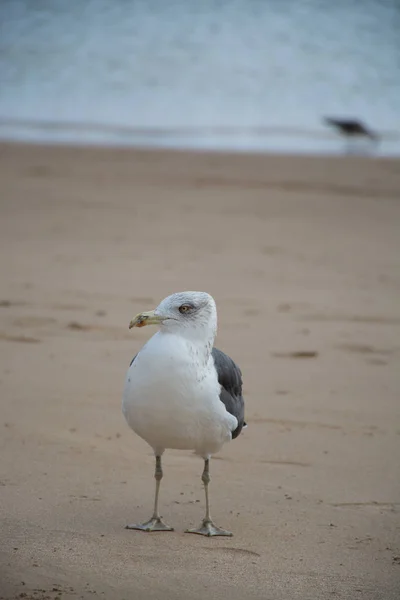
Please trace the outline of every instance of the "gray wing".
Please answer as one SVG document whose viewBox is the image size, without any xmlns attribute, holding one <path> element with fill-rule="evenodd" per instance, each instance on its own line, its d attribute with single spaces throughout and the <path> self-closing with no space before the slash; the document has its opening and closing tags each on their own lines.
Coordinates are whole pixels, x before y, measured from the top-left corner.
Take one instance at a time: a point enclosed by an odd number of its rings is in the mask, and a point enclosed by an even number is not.
<svg viewBox="0 0 400 600">
<path fill-rule="evenodd" d="M 220 399 L 224 404 L 228 412 L 237 418 L 238 422 L 238 426 L 232 433 L 232 439 L 237 438 L 242 429 L 246 424 L 244 420 L 244 400 L 242 394 L 242 375 L 240 369 L 231 358 L 217 348 L 213 348 L 212 354 L 217 372 L 219 384 L 221 384 Z"/>
</svg>

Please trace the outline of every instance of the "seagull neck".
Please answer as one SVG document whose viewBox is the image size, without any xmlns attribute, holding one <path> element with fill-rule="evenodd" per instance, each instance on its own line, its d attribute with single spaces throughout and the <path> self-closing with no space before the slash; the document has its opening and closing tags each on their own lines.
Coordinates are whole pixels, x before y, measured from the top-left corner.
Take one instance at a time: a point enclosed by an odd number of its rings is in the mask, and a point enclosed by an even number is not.
<svg viewBox="0 0 400 600">
<path fill-rule="evenodd" d="M 201 357 L 206 364 L 213 349 L 215 334 L 213 331 L 205 331 L 204 328 L 195 329 L 189 328 L 185 330 L 183 328 L 178 332 L 169 331 L 161 332 L 164 335 L 171 335 L 176 339 L 184 340 L 185 343 L 196 356 Z"/>
</svg>

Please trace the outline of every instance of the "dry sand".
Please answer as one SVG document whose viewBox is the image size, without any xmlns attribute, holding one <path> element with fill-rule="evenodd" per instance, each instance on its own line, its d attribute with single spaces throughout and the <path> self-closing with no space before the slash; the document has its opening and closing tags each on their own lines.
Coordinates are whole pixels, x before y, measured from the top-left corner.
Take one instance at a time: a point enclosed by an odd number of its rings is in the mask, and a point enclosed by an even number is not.
<svg viewBox="0 0 400 600">
<path fill-rule="evenodd" d="M 274 600 L 342 598 L 357 600 L 398 599 L 400 588 L 400 300 L 400 162 L 387 159 L 252 156 L 43 147 L 5 144 L 0 146 L 1 246 L 0 348 L 1 426 L 1 598 L 143 600 L 257 599 Z M 167 451 L 161 495 L 162 515 L 177 531 L 152 535 L 123 529 L 126 523 L 150 517 L 153 498 L 153 458 L 149 447 L 129 430 L 120 411 L 121 392 L 129 360 L 153 331 L 146 329 L 128 332 L 128 322 L 136 312 L 154 307 L 166 294 L 183 289 L 202 289 L 214 294 L 219 308 L 218 346 L 236 358 L 244 373 L 248 429 L 212 462 L 212 512 L 217 523 L 235 532 L 231 540 L 185 535 L 183 530 L 200 522 L 204 508 L 200 460 L 189 453 Z"/>
</svg>

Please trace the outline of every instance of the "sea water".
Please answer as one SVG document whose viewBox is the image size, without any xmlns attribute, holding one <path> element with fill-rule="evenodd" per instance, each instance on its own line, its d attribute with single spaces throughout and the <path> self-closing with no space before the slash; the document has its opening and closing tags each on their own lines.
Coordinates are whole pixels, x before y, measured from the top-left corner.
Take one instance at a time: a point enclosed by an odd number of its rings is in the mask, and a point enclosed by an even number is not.
<svg viewBox="0 0 400 600">
<path fill-rule="evenodd" d="M 0 8 L 0 138 L 38 141 L 293 152 L 343 152 L 343 141 L 322 122 L 324 116 L 360 119 L 381 135 L 379 154 L 400 154 L 400 0 L 204 0 L 198 1 L 180 0 L 1 0 Z"/>
</svg>

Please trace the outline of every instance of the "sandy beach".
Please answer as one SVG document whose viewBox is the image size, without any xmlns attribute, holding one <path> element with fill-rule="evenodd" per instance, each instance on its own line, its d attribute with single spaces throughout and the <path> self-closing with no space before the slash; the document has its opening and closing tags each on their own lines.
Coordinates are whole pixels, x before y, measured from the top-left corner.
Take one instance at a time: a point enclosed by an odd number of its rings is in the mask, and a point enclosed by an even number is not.
<svg viewBox="0 0 400 600">
<path fill-rule="evenodd" d="M 400 593 L 400 161 L 393 159 L 222 154 L 0 144 L 1 269 L 0 322 L 1 369 L 0 468 L 0 599 L 68 600 L 102 598 L 109 600 L 313 600 L 323 599 L 398 600 Z M 185 528 L 197 525 L 203 516 L 202 461 L 188 452 L 166 452 L 160 501 L 163 516 L 176 532 L 148 534 L 124 529 L 125 524 L 150 517 L 154 487 L 152 450 L 129 429 L 121 413 L 121 394 L 129 361 L 154 330 L 127 330 L 130 319 L 139 311 L 152 309 L 169 293 L 189 289 L 209 291 L 215 298 L 220 313 L 217 346 L 232 356 L 243 370 L 248 428 L 212 460 L 210 493 L 215 522 L 233 531 L 234 538 L 206 538 L 184 534 Z"/>
</svg>

